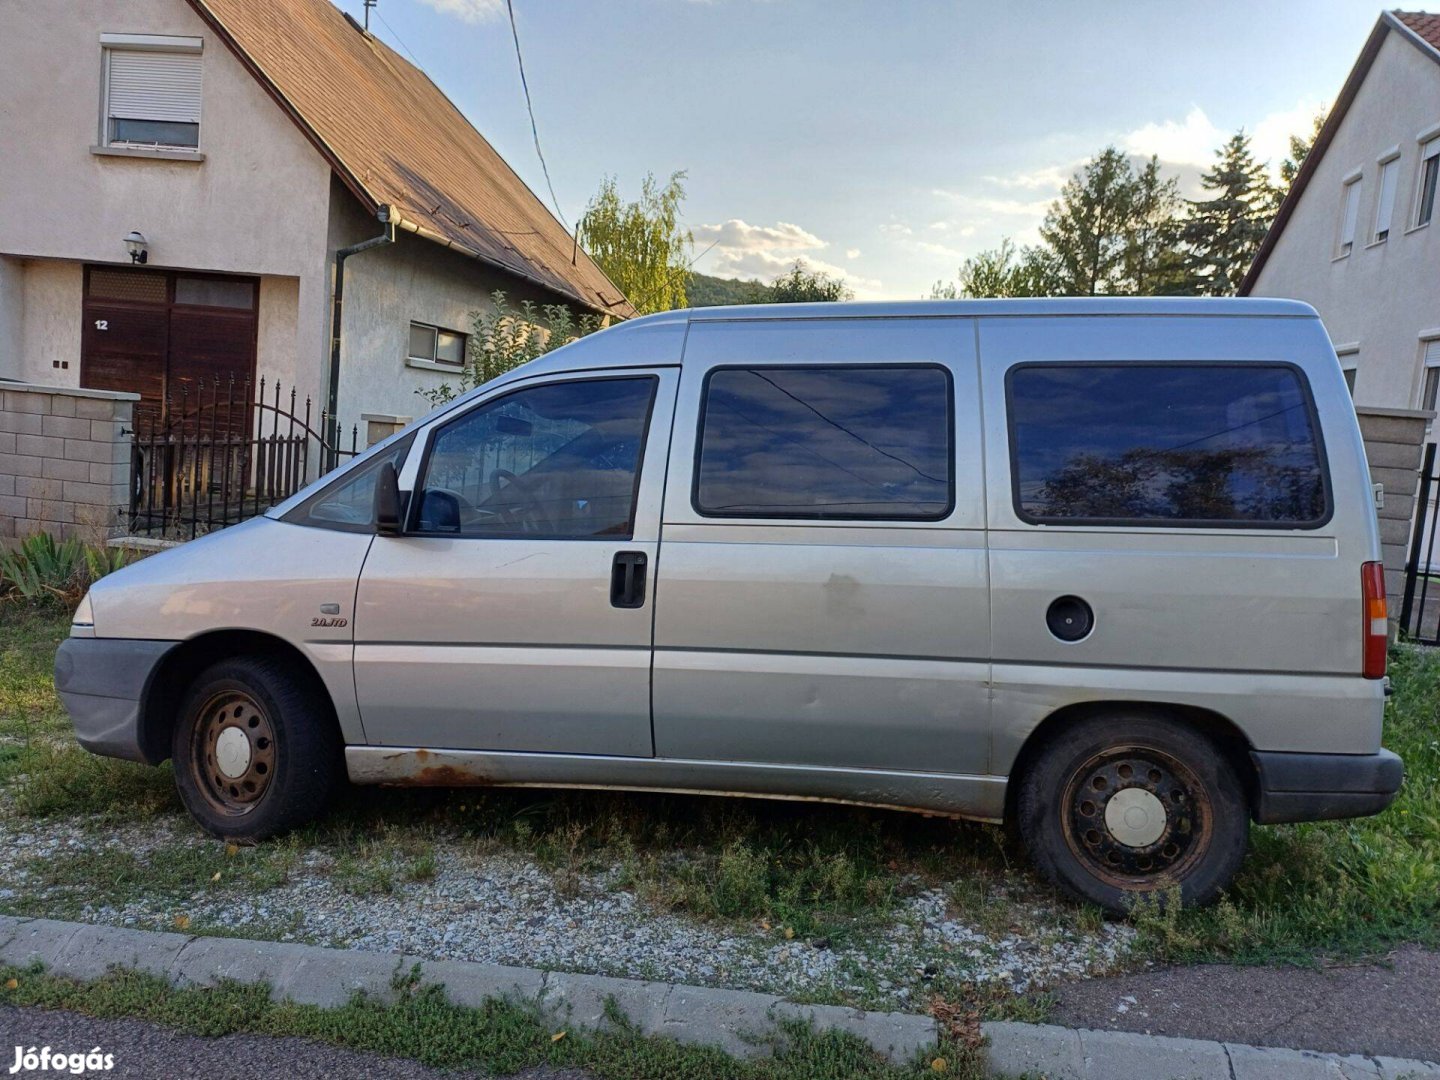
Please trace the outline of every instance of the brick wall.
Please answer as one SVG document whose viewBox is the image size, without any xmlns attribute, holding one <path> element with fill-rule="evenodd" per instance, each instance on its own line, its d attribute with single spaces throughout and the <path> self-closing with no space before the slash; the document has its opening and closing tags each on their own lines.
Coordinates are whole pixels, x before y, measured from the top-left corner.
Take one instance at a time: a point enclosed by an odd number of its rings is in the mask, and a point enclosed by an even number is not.
<svg viewBox="0 0 1440 1080">
<path fill-rule="evenodd" d="M 1427 425 L 1436 414 L 1424 411 L 1357 407 L 1357 413 L 1373 483 L 1383 485 L 1383 505 L 1376 509 L 1386 573 L 1386 588 L 1392 620 L 1399 615 L 1404 586 L 1404 573 Z"/>
<path fill-rule="evenodd" d="M 43 531 L 95 541 L 124 532 L 130 471 L 130 442 L 122 430 L 128 428 L 138 395 L 0 381 L 0 541 Z"/>
</svg>

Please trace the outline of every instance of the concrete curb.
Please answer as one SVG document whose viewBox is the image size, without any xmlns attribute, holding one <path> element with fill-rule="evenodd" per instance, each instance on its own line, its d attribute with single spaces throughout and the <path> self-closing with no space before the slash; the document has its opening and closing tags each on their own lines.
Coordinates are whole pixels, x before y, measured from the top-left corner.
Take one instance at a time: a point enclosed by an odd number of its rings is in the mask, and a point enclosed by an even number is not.
<svg viewBox="0 0 1440 1080">
<path fill-rule="evenodd" d="M 177 986 L 210 986 L 224 979 L 269 983 L 273 998 L 326 1007 L 342 1006 L 357 990 L 384 1001 L 395 999 L 394 979 L 418 967 L 421 984 L 440 983 L 456 1004 L 477 1006 L 491 997 L 534 1002 L 557 1023 L 586 1028 L 607 1027 L 606 1004 L 611 998 L 639 1031 L 688 1043 L 716 1045 L 739 1057 L 766 1052 L 758 1043 L 783 1020 L 796 1019 L 856 1035 L 894 1062 L 911 1061 L 938 1042 L 938 1024 L 930 1017 L 793 1003 L 761 993 L 607 977 L 280 943 L 145 931 L 61 921 L 0 916 L 0 964 L 27 966 L 38 961 L 51 973 L 80 980 L 97 978 L 113 967 L 131 968 L 164 978 Z M 983 1024 L 991 1073 L 997 1076 L 1038 1076 L 1058 1080 L 1440 1080 L 1440 1065 L 1421 1061 L 1336 1055 L 1126 1033 L 1000 1022 Z"/>
</svg>

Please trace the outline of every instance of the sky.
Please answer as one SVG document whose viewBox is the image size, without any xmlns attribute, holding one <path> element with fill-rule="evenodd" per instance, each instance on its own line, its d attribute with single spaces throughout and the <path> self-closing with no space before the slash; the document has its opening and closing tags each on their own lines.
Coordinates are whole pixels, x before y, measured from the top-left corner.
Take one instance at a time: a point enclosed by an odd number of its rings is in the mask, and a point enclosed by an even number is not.
<svg viewBox="0 0 1440 1080">
<path fill-rule="evenodd" d="M 512 0 L 538 128 L 562 217 L 572 226 L 606 175 L 616 177 L 623 198 L 635 198 L 644 175 L 686 171 L 685 223 L 694 235 L 695 270 L 722 276 L 772 279 L 798 259 L 844 279 L 859 300 L 925 297 L 937 281 L 953 279 L 962 260 L 1009 237 L 1032 243 L 1046 207 L 1078 165 L 1109 143 L 1138 155 L 1157 154 L 1189 195 L 1220 142 L 1242 126 L 1253 135 L 1258 156 L 1277 169 L 1291 133 L 1308 132 L 1312 117 L 1334 100 L 1381 8 L 1358 0 L 1211 0 L 1203 4 L 1150 0 L 887 0 Z M 504 0 L 378 0 L 371 32 L 420 65 L 549 206 L 550 200 L 532 139 Z M 358 18 L 362 0 L 332 0 Z"/>
</svg>

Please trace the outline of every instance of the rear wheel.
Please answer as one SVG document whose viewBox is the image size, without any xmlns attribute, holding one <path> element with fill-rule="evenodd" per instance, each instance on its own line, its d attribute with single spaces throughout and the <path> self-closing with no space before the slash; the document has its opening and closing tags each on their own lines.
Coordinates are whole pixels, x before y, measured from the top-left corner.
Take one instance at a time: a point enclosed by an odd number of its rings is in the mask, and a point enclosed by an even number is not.
<svg viewBox="0 0 1440 1080">
<path fill-rule="evenodd" d="M 172 737 L 172 755 L 179 794 L 193 817 L 211 834 L 226 839 L 260 840 L 284 832 L 321 815 L 343 779 L 342 747 L 327 700 L 288 665 L 272 657 L 242 657 L 218 662 L 200 673 L 186 694 Z"/>
<path fill-rule="evenodd" d="M 1230 884 L 1244 857 L 1248 841 L 1249 809 L 1238 777 L 1221 751 L 1207 738 L 1169 717 L 1119 716 L 1089 717 L 1064 728 L 1042 748 L 1020 781 L 1017 814 L 1019 830 L 1040 874 L 1073 896 L 1116 913 L 1127 913 L 1139 897 L 1154 896 L 1163 903 L 1177 885 L 1184 906 L 1207 904 Z"/>
</svg>

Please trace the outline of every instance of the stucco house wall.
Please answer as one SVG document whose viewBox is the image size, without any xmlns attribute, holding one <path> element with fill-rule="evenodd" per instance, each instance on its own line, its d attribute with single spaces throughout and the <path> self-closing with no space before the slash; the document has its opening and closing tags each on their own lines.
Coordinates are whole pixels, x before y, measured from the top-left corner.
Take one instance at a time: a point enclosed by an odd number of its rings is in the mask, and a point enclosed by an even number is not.
<svg viewBox="0 0 1440 1080">
<path fill-rule="evenodd" d="M 1300 298 L 1314 305 L 1321 315 L 1345 365 L 1356 368 L 1354 394 L 1357 406 L 1419 408 L 1426 339 L 1440 337 L 1440 212 L 1429 226 L 1414 228 L 1421 141 L 1440 135 L 1440 64 L 1394 30 L 1387 35 L 1374 62 L 1250 290 L 1251 295 Z M 1399 170 L 1389 239 L 1382 243 L 1373 243 L 1379 188 L 1379 161 L 1398 148 Z M 1354 249 L 1347 257 L 1337 257 L 1345 181 L 1359 173 L 1362 190 Z"/>
<path fill-rule="evenodd" d="M 0 309 L 0 375 L 75 387 L 79 379 L 82 263 L 130 264 L 121 239 L 133 229 L 147 237 L 150 267 L 202 270 L 262 276 L 260 361 L 265 373 L 318 394 L 317 356 L 323 356 L 326 281 L 323 260 L 331 169 L 234 56 L 182 0 L 89 0 L 44 4 L 44 16 L 7 19 L 5 64 L 0 66 L 0 131 L 5 132 L 6 152 L 0 156 L 0 186 L 8 211 L 0 216 L 0 252 L 7 264 L 0 284 L 9 298 Z M 140 33 L 203 38 L 203 73 L 199 160 L 172 161 L 94 152 L 100 132 L 101 33 Z M 15 274 L 23 276 L 20 335 L 5 326 L 16 318 Z M 266 309 L 285 294 L 290 311 Z M 51 366 L 57 356 L 71 361 L 64 371 Z M 268 278 L 290 279 L 279 291 Z M 305 308 L 313 318 L 296 317 Z"/>
</svg>

